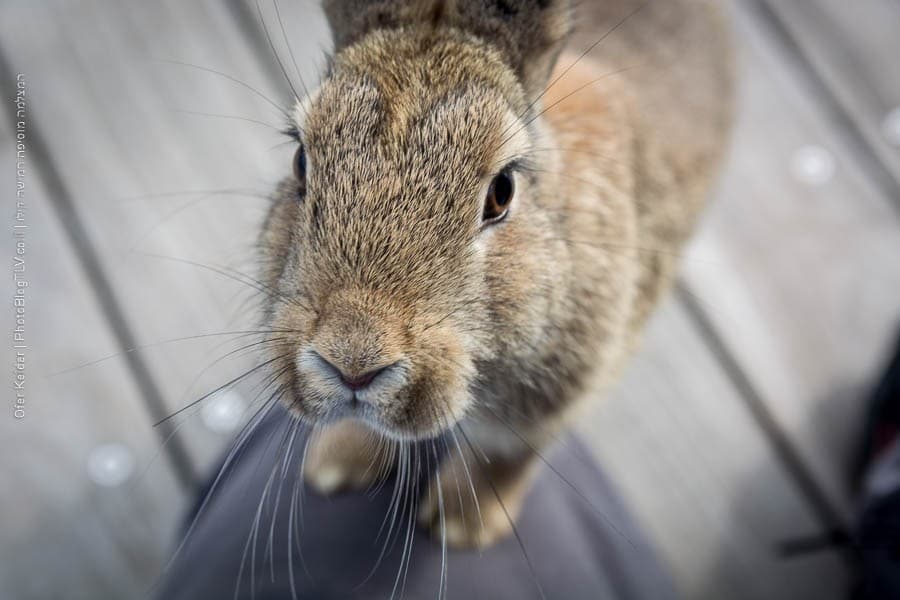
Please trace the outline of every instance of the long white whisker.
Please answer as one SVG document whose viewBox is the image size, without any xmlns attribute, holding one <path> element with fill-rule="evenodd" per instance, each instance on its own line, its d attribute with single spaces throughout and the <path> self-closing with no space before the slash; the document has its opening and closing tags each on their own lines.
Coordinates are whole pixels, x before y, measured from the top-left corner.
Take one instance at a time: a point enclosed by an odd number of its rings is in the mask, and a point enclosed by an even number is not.
<svg viewBox="0 0 900 600">
<path fill-rule="evenodd" d="M 441 534 L 441 546 L 442 558 L 441 562 L 439 600 L 445 596 L 447 584 L 447 551 L 446 528 L 445 512 L 442 488 L 442 483 L 440 477 L 440 469 L 436 467 L 435 472 Z M 432 448 L 435 456 L 436 464 L 438 460 L 438 454 L 432 441 Z"/>
</svg>

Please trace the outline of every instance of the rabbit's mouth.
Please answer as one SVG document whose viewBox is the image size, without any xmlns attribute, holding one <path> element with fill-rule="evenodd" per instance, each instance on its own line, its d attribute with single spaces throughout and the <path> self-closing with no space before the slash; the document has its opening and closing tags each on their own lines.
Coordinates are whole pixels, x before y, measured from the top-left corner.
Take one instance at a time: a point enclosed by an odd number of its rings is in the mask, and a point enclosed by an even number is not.
<svg viewBox="0 0 900 600">
<path fill-rule="evenodd" d="M 470 403 L 467 381 L 461 379 L 458 372 L 435 372 L 428 369 L 416 369 L 414 361 L 407 357 L 382 365 L 350 372 L 337 367 L 309 344 L 298 351 L 294 362 L 295 382 L 295 400 L 289 404 L 294 413 L 308 422 L 325 424 L 347 418 L 358 419 L 388 438 L 407 441 L 434 437 L 451 428 L 461 419 Z"/>
</svg>

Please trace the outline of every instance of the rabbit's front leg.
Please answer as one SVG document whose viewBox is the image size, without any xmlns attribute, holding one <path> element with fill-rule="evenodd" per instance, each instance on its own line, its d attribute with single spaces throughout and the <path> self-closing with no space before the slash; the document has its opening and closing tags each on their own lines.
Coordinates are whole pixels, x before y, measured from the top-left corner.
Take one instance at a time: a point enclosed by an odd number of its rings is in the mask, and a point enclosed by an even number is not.
<svg viewBox="0 0 900 600">
<path fill-rule="evenodd" d="M 449 443 L 451 450 L 430 482 L 422 498 L 418 517 L 420 525 L 429 529 L 436 538 L 444 538 L 449 546 L 456 548 L 485 548 L 511 534 L 520 513 L 524 499 L 531 486 L 537 458 L 534 450 L 522 441 L 513 442 L 502 450 L 481 447 L 472 439 L 461 440 L 457 433 L 459 444 Z"/>
</svg>

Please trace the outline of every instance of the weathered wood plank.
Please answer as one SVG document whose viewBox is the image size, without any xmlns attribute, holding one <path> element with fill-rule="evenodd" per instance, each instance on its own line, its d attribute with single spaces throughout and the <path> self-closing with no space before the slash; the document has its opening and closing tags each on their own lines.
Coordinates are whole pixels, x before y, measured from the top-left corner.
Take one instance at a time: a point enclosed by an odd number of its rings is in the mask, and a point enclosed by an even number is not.
<svg viewBox="0 0 900 600">
<path fill-rule="evenodd" d="M 831 130 L 826 115 L 770 43 L 762 27 L 741 10 L 737 33 L 742 46 L 740 110 L 732 155 L 715 201 L 684 263 L 685 279 L 728 349 L 735 355 L 778 425 L 786 431 L 834 505 L 849 520 L 853 506 L 845 472 L 861 425 L 865 396 L 900 319 L 895 290 L 900 289 L 900 224 L 891 202 L 868 182 L 839 134 Z M 835 163 L 832 177 L 829 160 Z"/>
<path fill-rule="evenodd" d="M 3 52 L 33 79 L 35 113 L 41 115 L 39 124 L 52 141 L 51 154 L 73 196 L 127 316 L 142 345 L 203 334 L 256 329 L 256 312 L 243 301 L 252 295 L 251 286 L 196 266 L 149 256 L 160 255 L 253 272 L 252 246 L 271 183 L 288 165 L 290 149 L 274 147 L 284 140 L 273 130 L 282 126 L 282 116 L 258 94 L 225 76 L 195 68 L 161 61 L 172 60 L 218 70 L 260 89 L 259 65 L 226 10 L 216 2 L 118 3 L 82 0 L 75 2 L 14 3 L 6 6 L 0 30 Z M 173 411 L 253 365 L 253 359 L 244 353 L 233 356 L 192 383 L 211 362 L 251 339 L 243 338 L 221 347 L 226 337 L 210 337 L 140 349 Z M 230 436 L 209 431 L 191 411 L 180 433 L 201 465 L 208 465 Z M 259 392 L 252 382 L 238 388 L 247 404 Z M 179 112 L 198 111 L 226 115 L 227 119 Z M 221 193 L 176 194 L 191 190 L 226 190 Z M 231 117 L 245 117 L 272 124 L 272 128 Z"/>
<path fill-rule="evenodd" d="M 739 395 L 712 355 L 681 303 L 669 299 L 651 321 L 642 348 L 610 395 L 593 404 L 581 429 L 669 565 L 684 598 L 766 599 L 771 598 L 841 598 L 847 577 L 846 570 L 834 552 L 787 560 L 778 555 L 777 545 L 784 540 L 818 534 L 820 523 L 813 517 L 758 428 L 753 424 Z"/>
<path fill-rule="evenodd" d="M 139 597 L 153 581 L 169 548 L 184 496 L 165 457 L 159 455 L 160 442 L 152 430 L 135 383 L 119 362 L 111 361 L 96 369 L 81 369 L 53 377 L 53 373 L 119 350 L 51 206 L 27 140 L 26 208 L 27 222 L 25 275 L 29 284 L 25 308 L 26 399 L 24 419 L 14 419 L 9 402 L 0 424 L 4 452 L 0 454 L 2 530 L 3 559 L 0 563 L 0 597 L 24 600 L 60 597 L 82 599 Z M 14 152 L 5 115 L 0 124 L 0 164 L 6 185 L 14 181 Z M 5 276 L 0 287 L 4 298 L 13 298 L 13 278 Z M 13 237 L 3 236 L 3 255 L 12 257 Z M 3 348 L 4 364 L 12 365 L 12 345 L 8 341 Z M 102 451 L 105 444 L 118 444 L 124 455 Z M 37 88 L 38 81 L 28 78 L 28 94 Z M 117 462 L 106 467 L 99 463 L 104 457 Z M 35 118 L 29 103 L 28 124 Z M 99 486 L 92 477 L 107 481 Z"/>
<path fill-rule="evenodd" d="M 900 54 L 900 37 L 897 32 L 900 21 L 900 5 L 892 0 L 859 0 L 852 2 L 837 0 L 820 0 L 816 2 L 797 0 L 766 0 L 766 4 L 784 24 L 786 29 L 844 109 L 850 116 L 876 154 L 891 170 L 896 181 L 900 182 L 900 79 L 898 75 L 897 58 Z M 893 199 L 900 204 L 900 198 Z"/>
</svg>

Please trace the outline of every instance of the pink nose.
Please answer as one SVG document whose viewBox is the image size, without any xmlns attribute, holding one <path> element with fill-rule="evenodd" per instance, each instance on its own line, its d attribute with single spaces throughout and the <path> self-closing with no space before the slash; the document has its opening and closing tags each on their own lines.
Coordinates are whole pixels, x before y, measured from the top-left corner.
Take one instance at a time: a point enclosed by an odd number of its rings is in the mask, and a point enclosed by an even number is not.
<svg viewBox="0 0 900 600">
<path fill-rule="evenodd" d="M 379 375 L 395 366 L 393 365 L 388 365 L 362 373 L 351 375 L 321 355 L 316 353 L 322 361 L 328 365 L 347 387 L 354 391 L 362 390 L 370 385 Z"/>
<path fill-rule="evenodd" d="M 342 381 L 351 389 L 355 391 L 367 387 L 385 368 L 380 368 L 355 376 L 351 377 L 339 371 Z"/>
</svg>

